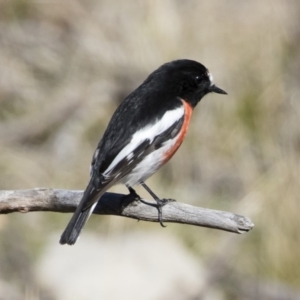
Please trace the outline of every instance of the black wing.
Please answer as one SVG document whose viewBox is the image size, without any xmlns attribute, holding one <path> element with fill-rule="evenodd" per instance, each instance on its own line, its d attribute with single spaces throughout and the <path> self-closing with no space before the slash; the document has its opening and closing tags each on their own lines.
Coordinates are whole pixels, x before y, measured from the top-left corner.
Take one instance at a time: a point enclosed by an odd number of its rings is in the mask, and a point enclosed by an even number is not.
<svg viewBox="0 0 300 300">
<path fill-rule="evenodd" d="M 122 102 L 113 115 L 103 136 L 99 143 L 92 162 L 91 168 L 91 172 L 98 172 L 103 173 L 122 149 L 129 143 L 133 135 L 140 129 L 145 127 L 150 124 L 154 124 L 169 110 L 173 110 L 182 105 L 182 100 L 178 98 L 175 94 L 172 94 L 164 89 L 158 88 L 154 88 L 149 84 L 150 76 L 145 82 L 134 91 Z M 159 85 L 155 82 L 155 86 Z"/>
<path fill-rule="evenodd" d="M 98 159 L 97 155 L 100 155 L 100 150 L 96 150 L 92 164 L 91 176 L 91 180 L 89 185 L 93 186 L 95 190 L 103 190 L 103 184 L 105 183 L 111 186 L 117 181 L 124 177 L 128 174 L 150 153 L 162 147 L 166 141 L 174 138 L 180 131 L 182 127 L 184 120 L 184 116 L 183 116 L 175 122 L 167 129 L 158 135 L 151 141 L 147 138 L 136 147 L 131 153 L 120 160 L 109 172 L 106 176 L 103 176 L 103 172 L 105 171 L 109 164 L 105 164 L 106 167 L 103 171 L 103 163 L 99 169 L 98 164 L 97 166 Z M 92 198 L 86 200 L 82 210 L 86 209 L 94 204 L 95 200 L 91 197 Z M 110 161 L 111 162 L 116 157 L 112 157 Z"/>
</svg>

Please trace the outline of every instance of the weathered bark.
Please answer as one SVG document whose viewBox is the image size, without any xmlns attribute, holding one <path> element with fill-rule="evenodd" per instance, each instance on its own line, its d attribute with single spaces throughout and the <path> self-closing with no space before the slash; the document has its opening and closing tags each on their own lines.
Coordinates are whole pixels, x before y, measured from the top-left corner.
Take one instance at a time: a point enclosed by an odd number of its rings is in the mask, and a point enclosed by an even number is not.
<svg viewBox="0 0 300 300">
<path fill-rule="evenodd" d="M 0 214 L 6 214 L 14 212 L 19 212 L 23 213 L 33 211 L 71 212 L 74 212 L 84 192 L 80 191 L 51 189 L 45 188 L 38 188 L 30 190 L 0 191 Z M 163 207 L 163 221 L 177 223 L 193 225 L 218 229 L 236 233 L 243 233 L 251 230 L 254 225 L 250 219 L 243 216 L 227 212 L 197 207 L 174 201 L 169 203 Z M 158 214 L 156 208 L 145 204 L 138 200 L 132 198 L 132 196 L 113 193 L 105 193 L 99 201 L 94 211 L 95 214 L 123 216 L 140 220 L 147 221 L 158 222 Z M 152 201 L 144 200 L 148 202 Z"/>
</svg>

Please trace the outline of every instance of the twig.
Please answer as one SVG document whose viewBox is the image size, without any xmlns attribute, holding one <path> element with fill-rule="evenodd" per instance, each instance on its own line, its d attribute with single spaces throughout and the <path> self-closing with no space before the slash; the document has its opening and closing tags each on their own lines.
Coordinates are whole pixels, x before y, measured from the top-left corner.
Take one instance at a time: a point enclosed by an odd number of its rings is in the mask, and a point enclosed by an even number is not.
<svg viewBox="0 0 300 300">
<path fill-rule="evenodd" d="M 82 191 L 63 190 L 43 188 L 39 188 L 30 190 L 0 191 L 0 214 L 6 214 L 14 212 L 46 211 L 61 212 L 74 212 L 82 196 Z M 243 233 L 252 229 L 254 225 L 250 219 L 243 216 L 227 212 L 197 207 L 178 202 L 171 202 L 163 207 L 163 221 L 177 223 L 193 225 L 223 230 L 236 233 Z M 129 195 L 125 195 L 113 193 L 105 193 L 101 198 L 94 211 L 95 214 L 123 216 L 145 221 L 158 222 L 158 216 L 156 208 L 146 205 Z"/>
</svg>

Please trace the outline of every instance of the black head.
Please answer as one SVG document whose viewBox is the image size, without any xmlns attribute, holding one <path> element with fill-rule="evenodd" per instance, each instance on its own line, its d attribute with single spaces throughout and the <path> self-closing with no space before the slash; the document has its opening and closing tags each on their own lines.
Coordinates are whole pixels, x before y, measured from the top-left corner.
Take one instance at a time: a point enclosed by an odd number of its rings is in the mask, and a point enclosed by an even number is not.
<svg viewBox="0 0 300 300">
<path fill-rule="evenodd" d="M 213 82 L 213 77 L 205 66 L 195 61 L 183 59 L 184 60 L 176 60 L 163 65 L 151 74 L 145 82 L 146 83 L 150 84 L 154 83 L 157 88 L 167 90 L 175 96 L 183 99 L 188 102 L 194 107 L 195 107 L 202 98 L 207 94 L 212 92 L 222 94 L 227 94 L 226 92 L 216 86 Z"/>
</svg>

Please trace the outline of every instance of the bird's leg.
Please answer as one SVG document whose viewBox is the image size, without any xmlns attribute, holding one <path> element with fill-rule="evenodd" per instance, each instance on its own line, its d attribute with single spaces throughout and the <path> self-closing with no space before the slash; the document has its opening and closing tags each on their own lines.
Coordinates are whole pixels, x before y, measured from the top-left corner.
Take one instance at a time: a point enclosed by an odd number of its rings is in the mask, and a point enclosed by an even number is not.
<svg viewBox="0 0 300 300">
<path fill-rule="evenodd" d="M 141 184 L 146 190 L 153 198 L 156 202 L 156 204 L 153 204 L 140 199 L 141 202 L 148 205 L 156 207 L 158 211 L 158 217 L 160 224 L 163 227 L 167 227 L 163 224 L 162 215 L 162 207 L 168 203 L 175 200 L 171 199 L 159 199 L 149 187 L 143 182 L 141 182 Z"/>
</svg>

